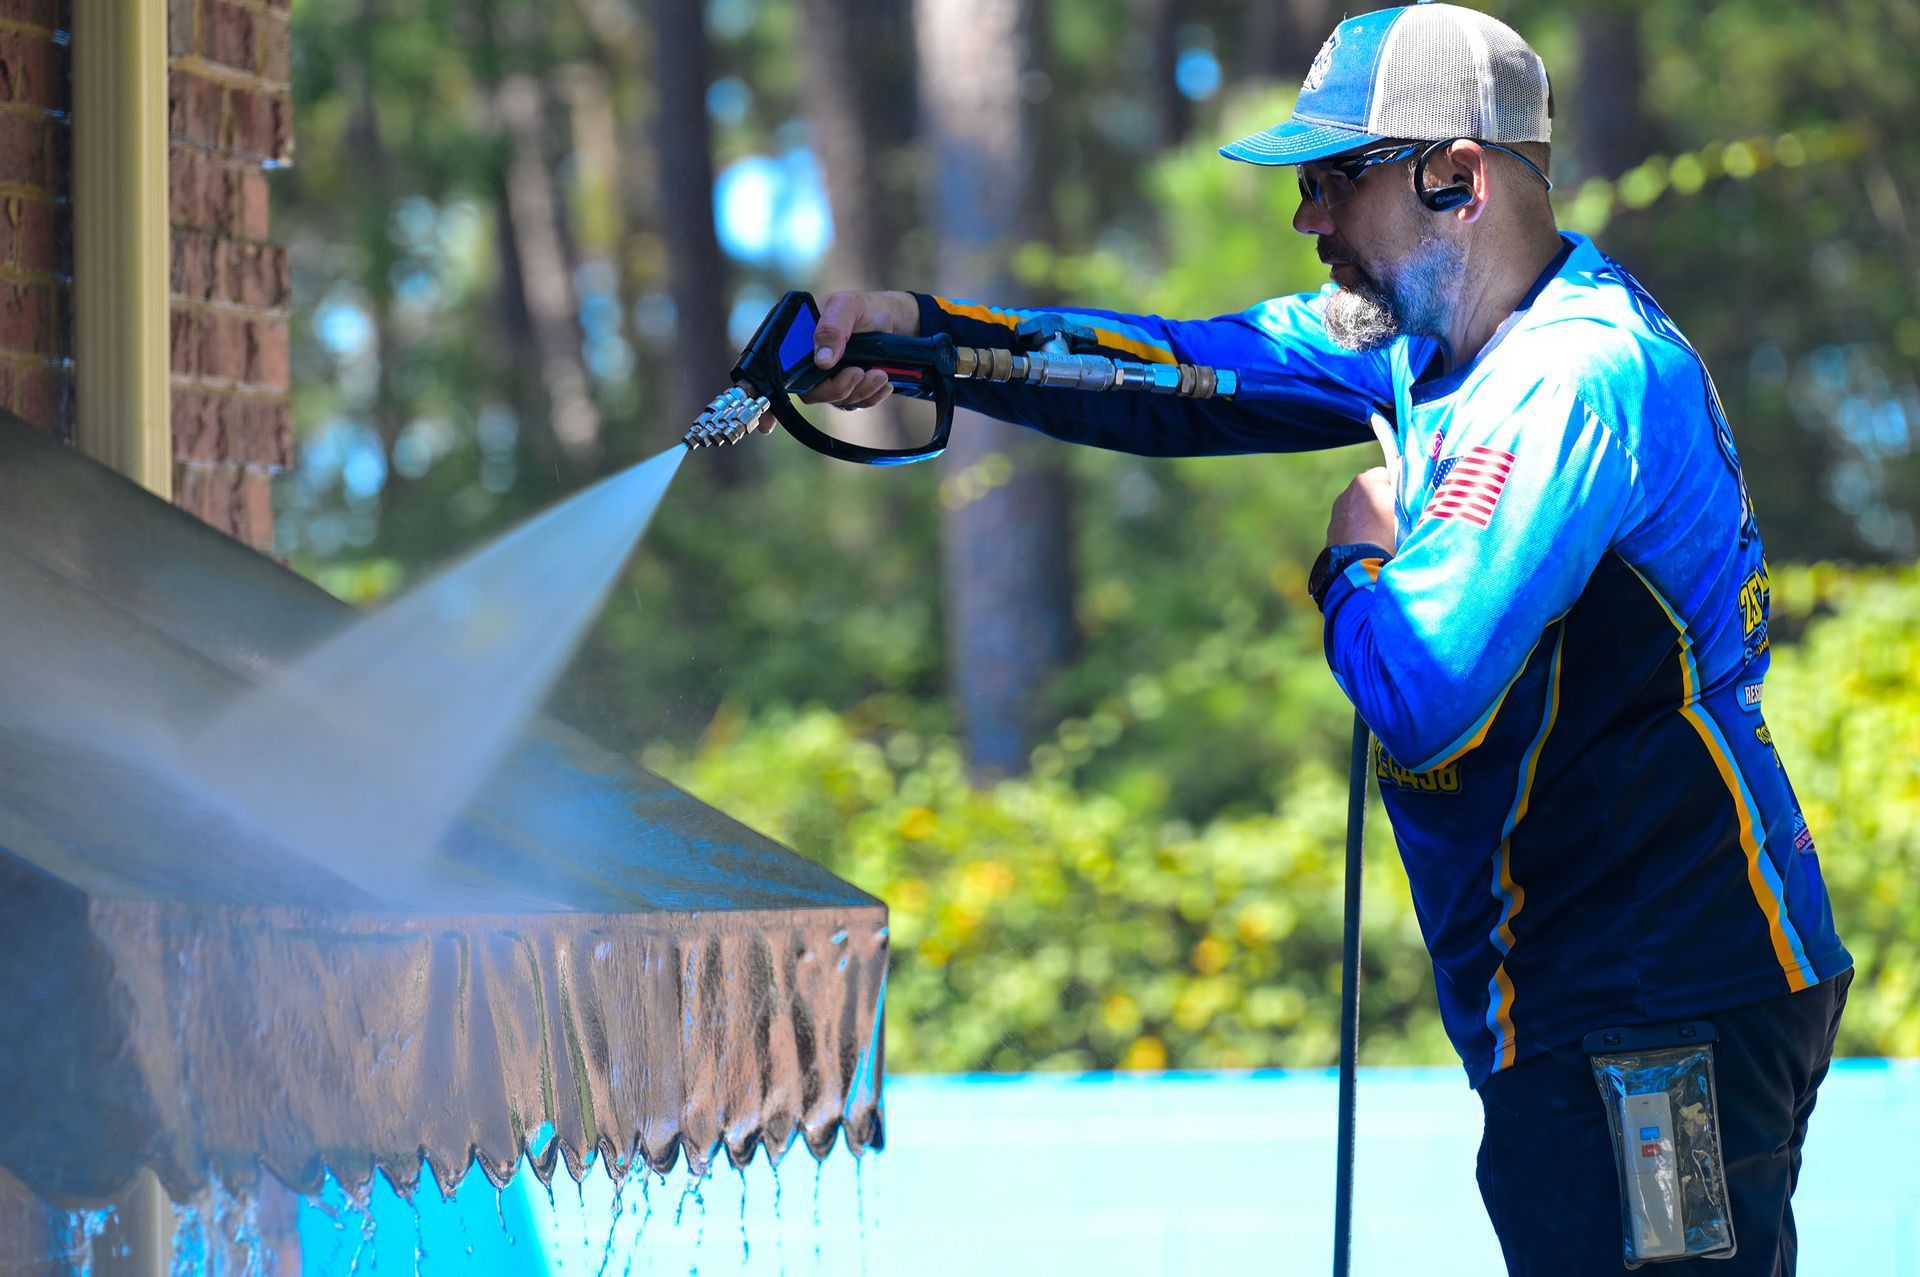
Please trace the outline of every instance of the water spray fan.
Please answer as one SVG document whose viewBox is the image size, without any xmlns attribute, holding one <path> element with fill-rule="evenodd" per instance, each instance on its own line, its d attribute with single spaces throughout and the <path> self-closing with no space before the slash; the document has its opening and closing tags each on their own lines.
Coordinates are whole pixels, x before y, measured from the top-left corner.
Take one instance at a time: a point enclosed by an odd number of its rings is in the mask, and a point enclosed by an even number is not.
<svg viewBox="0 0 1920 1277">
<path fill-rule="evenodd" d="M 819 310 L 810 293 L 791 291 L 770 311 L 731 369 L 732 386 L 709 404 L 684 437 L 690 449 L 738 443 L 767 411 L 800 443 L 836 459 L 871 465 L 897 465 L 937 458 L 946 448 L 952 422 L 955 381 L 963 379 L 1088 391 L 1128 390 L 1201 399 L 1233 397 L 1240 386 L 1237 372 L 1198 365 L 1131 361 L 1097 353 L 1094 332 L 1061 314 L 1043 313 L 1028 318 L 1014 331 L 1014 349 L 959 347 L 950 336 L 908 337 L 878 333 L 857 334 L 848 341 L 842 361 L 832 369 L 820 369 L 814 361 Z M 845 368 L 884 371 L 895 393 L 932 402 L 935 410 L 930 438 L 916 447 L 878 448 L 841 439 L 812 424 L 792 401 Z"/>
</svg>

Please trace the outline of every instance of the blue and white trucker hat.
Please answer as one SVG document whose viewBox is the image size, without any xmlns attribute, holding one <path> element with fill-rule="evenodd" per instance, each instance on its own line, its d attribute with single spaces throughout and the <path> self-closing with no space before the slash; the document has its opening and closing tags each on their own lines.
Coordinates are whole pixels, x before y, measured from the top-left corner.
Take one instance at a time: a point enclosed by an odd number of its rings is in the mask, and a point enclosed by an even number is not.
<svg viewBox="0 0 1920 1277">
<path fill-rule="evenodd" d="M 1478 11 L 1444 3 L 1420 3 L 1367 13 L 1341 22 L 1313 60 L 1289 120 L 1219 148 L 1227 158 L 1265 165 L 1293 165 L 1323 159 L 1387 139 L 1417 141 L 1465 138 L 1501 143 L 1550 141 L 1551 92 L 1544 65 L 1530 46 L 1508 26 Z"/>
</svg>

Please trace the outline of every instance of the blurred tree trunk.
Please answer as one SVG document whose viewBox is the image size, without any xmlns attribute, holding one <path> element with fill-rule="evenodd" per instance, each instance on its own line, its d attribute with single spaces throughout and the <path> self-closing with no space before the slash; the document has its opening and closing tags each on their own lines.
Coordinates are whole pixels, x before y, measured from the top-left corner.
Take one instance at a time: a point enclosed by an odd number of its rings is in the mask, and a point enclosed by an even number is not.
<svg viewBox="0 0 1920 1277">
<path fill-rule="evenodd" d="M 654 148 L 658 166 L 660 210 L 670 295 L 675 307 L 677 341 L 672 364 L 673 386 L 665 401 L 675 439 L 713 396 L 725 389 L 724 378 L 735 353 L 727 337 L 727 277 L 716 233 L 713 202 L 714 178 L 707 99 L 710 61 L 701 0 L 654 0 L 654 81 L 657 92 L 654 126 Z M 719 449 L 712 467 L 722 477 L 732 473 L 738 460 L 738 449 Z"/>
<path fill-rule="evenodd" d="M 836 231 L 829 261 L 834 287 L 863 290 L 890 287 L 900 218 L 879 177 L 883 150 L 899 138 L 903 122 L 910 130 L 913 116 L 878 82 L 907 51 L 900 7 L 887 0 L 801 0 L 803 35 L 809 72 L 805 100 L 814 143 L 823 167 Z"/>
<path fill-rule="evenodd" d="M 1315 54 L 1343 15 L 1329 0 L 1266 0 L 1247 7 L 1246 46 L 1243 52 L 1245 73 L 1252 79 L 1283 83 L 1296 82 L 1304 77 Z M 1378 3 L 1360 3 L 1344 10 L 1349 15 L 1381 7 Z"/>
<path fill-rule="evenodd" d="M 972 772 L 979 781 L 1023 772 L 1042 723 L 1038 715 L 1052 672 L 1071 655 L 1075 639 L 1066 478 L 1041 435 L 962 412 L 943 466 L 943 546 L 950 684 L 964 727 Z M 1011 290 L 1009 255 L 1028 229 L 1026 216 L 1035 199 L 1030 140 L 1021 92 L 1027 65 L 1027 5 L 1021 0 L 918 0 L 915 11 L 925 138 L 932 171 L 930 221 L 936 234 L 935 281 L 941 292 L 1002 300 Z"/>
<path fill-rule="evenodd" d="M 899 287 L 896 250 L 912 195 L 888 180 L 890 155 L 913 139 L 911 11 L 894 0 L 801 0 L 803 34 L 809 72 L 805 100 L 813 141 L 824 173 L 835 230 L 823 292 Z M 856 420 L 856 426 L 877 425 L 875 445 L 897 447 L 911 443 L 901 413 L 921 417 L 927 410 L 888 403 Z"/>
<path fill-rule="evenodd" d="M 1573 14 L 1578 46 L 1575 92 L 1564 96 L 1556 93 L 1556 109 L 1564 105 L 1572 116 L 1572 131 L 1579 142 L 1580 177 L 1615 178 L 1662 148 L 1660 131 L 1644 105 L 1645 66 L 1639 5 L 1633 3 L 1581 7 Z"/>
<path fill-rule="evenodd" d="M 1178 34 L 1182 9 L 1180 0 L 1133 0 L 1135 26 L 1147 43 L 1147 64 L 1154 123 L 1153 143 L 1158 148 L 1173 148 L 1183 141 L 1191 120 L 1190 102 L 1178 88 L 1177 75 L 1179 53 Z M 1261 4 L 1258 8 L 1270 8 L 1271 4 Z"/>
<path fill-rule="evenodd" d="M 601 422 L 584 359 L 575 278 L 578 263 L 565 222 L 565 209 L 548 143 L 551 101 L 547 86 L 530 76 L 517 74 L 506 77 L 494 90 L 494 108 L 510 150 L 501 205 L 512 241 L 521 303 L 530 328 L 549 415 L 549 429 L 562 454 L 577 465 L 590 465 L 599 459 L 603 444 Z"/>
</svg>

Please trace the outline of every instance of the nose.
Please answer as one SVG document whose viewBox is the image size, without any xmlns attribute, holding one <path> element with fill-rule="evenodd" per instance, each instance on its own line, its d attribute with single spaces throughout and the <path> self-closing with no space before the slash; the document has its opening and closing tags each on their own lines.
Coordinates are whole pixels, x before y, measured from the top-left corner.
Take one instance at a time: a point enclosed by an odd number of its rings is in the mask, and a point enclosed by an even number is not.
<svg viewBox="0 0 1920 1277">
<path fill-rule="evenodd" d="M 1333 233 L 1335 228 L 1331 215 L 1316 203 L 1303 197 L 1292 219 L 1292 228 L 1303 235 L 1325 235 Z"/>
</svg>

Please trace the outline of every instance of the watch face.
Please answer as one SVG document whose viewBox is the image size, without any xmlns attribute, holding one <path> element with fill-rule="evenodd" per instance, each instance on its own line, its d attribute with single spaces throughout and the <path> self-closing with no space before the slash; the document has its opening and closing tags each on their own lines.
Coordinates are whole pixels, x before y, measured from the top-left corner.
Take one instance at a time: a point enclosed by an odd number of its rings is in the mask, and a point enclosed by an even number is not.
<svg viewBox="0 0 1920 1277">
<path fill-rule="evenodd" d="M 1310 570 L 1308 582 L 1308 591 L 1317 607 L 1323 603 L 1325 593 L 1331 582 L 1333 571 L 1334 547 L 1329 546 L 1323 549 Z"/>
</svg>

